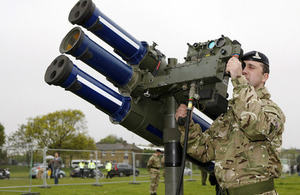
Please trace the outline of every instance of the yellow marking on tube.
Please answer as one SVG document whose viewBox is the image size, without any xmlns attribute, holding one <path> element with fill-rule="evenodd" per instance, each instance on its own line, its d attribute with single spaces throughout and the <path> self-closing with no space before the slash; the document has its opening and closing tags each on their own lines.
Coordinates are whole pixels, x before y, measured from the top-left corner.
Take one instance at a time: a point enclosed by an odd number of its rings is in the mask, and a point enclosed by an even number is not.
<svg viewBox="0 0 300 195">
<path fill-rule="evenodd" d="M 79 36 L 79 33 L 76 34 L 72 37 L 77 40 L 78 40 Z"/>
</svg>

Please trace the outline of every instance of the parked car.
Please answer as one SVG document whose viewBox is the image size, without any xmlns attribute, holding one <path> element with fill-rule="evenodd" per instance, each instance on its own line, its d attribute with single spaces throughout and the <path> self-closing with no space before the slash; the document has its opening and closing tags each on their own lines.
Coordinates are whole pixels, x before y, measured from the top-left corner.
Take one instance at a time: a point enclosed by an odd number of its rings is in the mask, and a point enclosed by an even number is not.
<svg viewBox="0 0 300 195">
<path fill-rule="evenodd" d="M 90 170 L 86 168 L 84 168 L 84 177 L 91 177 L 91 178 L 95 177 L 96 174 L 98 174 L 99 178 L 103 178 L 104 177 L 103 173 L 99 170 L 94 170 L 93 175 L 90 175 Z M 78 167 L 70 171 L 70 176 L 73 177 L 81 177 L 80 168 L 79 169 Z"/>
<path fill-rule="evenodd" d="M 133 167 L 131 165 L 124 163 L 116 163 L 112 165 L 112 170 L 110 172 L 111 177 L 115 176 L 116 175 L 120 176 L 118 177 L 126 176 L 124 175 L 128 176 L 133 175 Z M 139 169 L 136 168 L 135 171 L 135 176 L 138 176 L 140 172 L 139 173 Z"/>
<path fill-rule="evenodd" d="M 31 170 L 31 174 L 32 178 L 36 178 L 38 174 L 39 170 L 42 170 L 44 175 L 46 173 L 45 171 L 48 167 L 49 166 L 41 165 L 39 166 L 33 167 Z M 59 175 L 60 178 L 66 177 L 66 173 L 64 171 L 60 170 Z M 30 178 L 30 174 L 29 172 L 29 176 Z"/>
<path fill-rule="evenodd" d="M 185 167 L 184 171 L 184 175 L 190 175 L 188 176 L 192 175 L 192 170 L 189 168 Z"/>
<path fill-rule="evenodd" d="M 0 179 L 9 179 L 10 177 L 10 173 L 9 168 L 7 168 L 1 169 L 0 167 Z"/>
</svg>

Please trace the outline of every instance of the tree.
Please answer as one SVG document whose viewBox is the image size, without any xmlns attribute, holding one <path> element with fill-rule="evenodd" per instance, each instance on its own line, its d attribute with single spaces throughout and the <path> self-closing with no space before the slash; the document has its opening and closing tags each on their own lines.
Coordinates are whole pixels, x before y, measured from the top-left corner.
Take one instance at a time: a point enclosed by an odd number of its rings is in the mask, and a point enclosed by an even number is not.
<svg viewBox="0 0 300 195">
<path fill-rule="evenodd" d="M 285 150 L 286 159 L 287 158 L 292 165 L 295 165 L 297 161 L 297 158 L 298 152 L 296 148 L 291 148 L 287 150 Z"/>
<path fill-rule="evenodd" d="M 26 125 L 22 124 L 19 129 L 8 137 L 9 143 L 8 145 L 13 147 L 22 148 L 17 152 L 15 152 L 14 156 L 21 155 L 22 157 L 26 157 L 26 161 L 29 162 L 31 148 L 30 150 L 29 144 L 39 148 L 43 148 L 46 147 L 50 149 L 96 150 L 95 140 L 86 134 L 86 123 L 84 114 L 78 110 L 61 110 L 63 111 L 58 111 L 41 116 L 38 116 L 34 118 L 29 118 Z M 89 156 L 88 153 L 81 153 L 69 151 L 65 152 L 59 151 L 60 154 L 65 156 L 68 155 L 70 160 L 74 154 L 82 156 Z M 38 151 L 33 151 L 38 153 L 33 155 L 34 159 L 32 160 L 40 161 L 41 155 Z M 53 154 L 56 151 L 52 151 Z"/>
<path fill-rule="evenodd" d="M 30 143 L 40 148 L 46 147 L 50 149 L 80 149 L 84 150 L 89 149 L 94 149 L 96 148 L 94 140 L 90 136 L 86 135 L 86 123 L 84 114 L 78 110 L 64 110 L 60 111 L 57 111 L 49 114 L 28 119 L 27 125 L 21 125 L 19 129 L 9 137 L 9 141 L 12 146 L 19 147 L 23 147 L 27 144 Z"/>
<path fill-rule="evenodd" d="M 4 129 L 5 129 L 3 125 L 0 123 L 0 147 L 4 145 L 3 144 L 5 143 L 5 133 Z"/>
<path fill-rule="evenodd" d="M 116 137 L 118 136 L 111 134 L 106 137 L 100 140 L 98 143 L 128 143 L 120 137 Z"/>
<path fill-rule="evenodd" d="M 30 163 L 30 145 L 32 144 L 33 140 L 29 137 L 26 136 L 26 125 L 22 124 L 23 125 L 19 126 L 19 129 L 8 136 L 8 140 L 7 145 L 9 147 L 19 148 L 18 150 L 14 150 L 14 158 L 18 157 L 20 156 L 25 158 L 24 162 Z"/>
<path fill-rule="evenodd" d="M 29 120 L 26 126 L 26 137 L 30 137 L 37 141 L 39 147 L 47 147 L 53 149 L 63 149 L 76 147 L 81 145 L 84 143 L 76 142 L 78 136 L 83 137 L 86 132 L 86 123 L 84 114 L 78 110 L 61 110 L 63 111 L 58 111 L 43 116 L 39 116 L 35 118 Z M 85 148 L 80 147 L 84 150 Z"/>
<path fill-rule="evenodd" d="M 5 133 L 4 129 L 5 129 L 3 125 L 0 123 L 0 147 L 4 145 L 5 143 Z M 7 154 L 6 153 L 3 149 L 3 152 L 1 148 L 0 151 L 0 162 L 3 160 L 5 160 Z"/>
<path fill-rule="evenodd" d="M 29 144 L 33 143 L 32 142 L 32 139 L 30 137 L 26 136 L 26 125 L 22 124 L 23 125 L 19 126 L 19 129 L 8 136 L 8 141 L 7 146 L 10 147 L 22 148 L 23 149 L 29 148 Z"/>
</svg>

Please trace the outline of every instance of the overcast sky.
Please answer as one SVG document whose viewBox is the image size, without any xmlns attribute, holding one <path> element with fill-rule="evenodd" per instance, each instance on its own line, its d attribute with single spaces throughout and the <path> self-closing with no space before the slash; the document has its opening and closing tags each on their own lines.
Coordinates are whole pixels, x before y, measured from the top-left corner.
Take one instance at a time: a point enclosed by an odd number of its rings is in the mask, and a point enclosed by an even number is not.
<svg viewBox="0 0 300 195">
<path fill-rule="evenodd" d="M 97 7 L 105 14 L 133 36 L 140 41 L 147 41 L 150 45 L 154 41 L 158 44 L 157 48 L 168 57 L 176 58 L 182 63 L 187 51 L 187 43 L 201 42 L 219 38 L 222 34 L 240 42 L 244 51 L 257 50 L 267 55 L 270 61 L 270 77 L 266 84 L 272 96 L 272 100 L 278 104 L 286 115 L 285 131 L 283 135 L 283 148 L 300 147 L 300 120 L 299 113 L 300 103 L 299 99 L 300 67 L 299 53 L 300 39 L 300 9 L 299 0 L 212 0 L 208 1 L 190 0 L 154 0 L 150 1 L 134 0 L 93 0 Z M 4 125 L 6 134 L 16 131 L 21 124 L 26 124 L 28 118 L 47 114 L 58 110 L 69 109 L 80 109 L 86 116 L 89 134 L 97 141 L 111 134 L 116 134 L 131 143 L 142 144 L 150 143 L 120 126 L 111 124 L 107 115 L 106 115 L 84 100 L 60 87 L 46 85 L 44 81 L 44 73 L 49 64 L 60 54 L 58 49 L 62 39 L 74 26 L 68 22 L 68 16 L 72 7 L 76 4 L 77 0 L 53 0 L 49 1 L 37 0 L 24 1 L 20 0 L 2 1 L 0 3 L 0 72 L 0 122 Z M 93 70 L 83 63 L 69 56 L 72 61 L 82 69 L 110 87 L 114 88 L 103 76 Z M 107 45 L 84 29 L 87 35 L 107 50 L 112 51 Z"/>
</svg>

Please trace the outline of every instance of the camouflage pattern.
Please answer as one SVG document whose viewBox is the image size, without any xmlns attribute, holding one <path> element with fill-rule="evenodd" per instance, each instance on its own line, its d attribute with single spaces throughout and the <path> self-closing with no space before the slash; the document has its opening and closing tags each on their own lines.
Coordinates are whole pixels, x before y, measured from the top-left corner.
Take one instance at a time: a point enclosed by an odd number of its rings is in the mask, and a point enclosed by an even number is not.
<svg viewBox="0 0 300 195">
<path fill-rule="evenodd" d="M 150 194 L 156 193 L 159 183 L 160 173 L 159 169 L 161 166 L 161 161 L 159 157 L 154 154 L 150 157 L 150 158 L 148 162 L 147 166 L 150 176 Z"/>
<path fill-rule="evenodd" d="M 215 174 L 218 182 L 222 188 L 231 188 L 267 180 L 271 178 L 275 178 L 281 175 L 282 169 L 279 154 L 282 142 L 282 135 L 284 128 L 285 117 L 282 111 L 274 102 L 270 100 L 270 95 L 268 91 L 265 87 L 256 90 L 248 84 L 245 76 L 241 76 L 232 80 L 233 88 L 233 97 L 229 102 L 229 107 L 227 112 L 221 115 L 213 122 L 208 130 L 202 133 L 201 127 L 192 121 L 190 124 L 190 129 L 188 143 L 188 154 L 202 162 L 215 161 Z M 185 127 L 179 127 L 181 134 L 181 142 L 183 144 Z"/>
<path fill-rule="evenodd" d="M 273 191 L 267 192 L 266 192 L 260 195 L 278 195 L 278 194 L 274 189 Z"/>
</svg>

